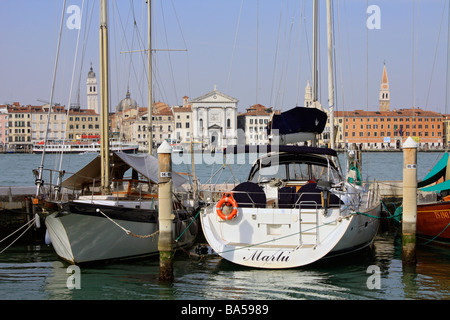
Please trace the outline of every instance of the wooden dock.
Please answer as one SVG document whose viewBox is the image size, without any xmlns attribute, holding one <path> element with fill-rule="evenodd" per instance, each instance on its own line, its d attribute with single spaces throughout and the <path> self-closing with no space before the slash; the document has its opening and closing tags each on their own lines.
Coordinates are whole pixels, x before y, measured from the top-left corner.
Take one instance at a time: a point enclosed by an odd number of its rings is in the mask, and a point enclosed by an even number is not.
<svg viewBox="0 0 450 320">
<path fill-rule="evenodd" d="M 32 198 L 35 193 L 36 187 L 32 186 L 27 186 L 25 187 L 0 187 L 0 239 L 2 239 L 18 229 L 34 218 L 32 211 Z M 41 228 L 38 232 L 31 232 L 23 239 L 35 238 L 37 236 L 43 239 L 41 236 L 42 232 L 45 228 Z"/>
<path fill-rule="evenodd" d="M 383 200 L 390 199 L 396 199 L 401 200 L 403 196 L 403 181 L 376 181 L 377 186 L 379 191 L 380 198 Z"/>
</svg>

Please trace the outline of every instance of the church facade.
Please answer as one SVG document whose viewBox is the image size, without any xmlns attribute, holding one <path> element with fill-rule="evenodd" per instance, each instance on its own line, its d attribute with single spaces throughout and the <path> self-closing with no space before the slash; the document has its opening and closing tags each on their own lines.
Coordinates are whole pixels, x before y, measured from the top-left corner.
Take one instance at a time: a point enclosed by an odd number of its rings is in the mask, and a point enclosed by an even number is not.
<svg viewBox="0 0 450 320">
<path fill-rule="evenodd" d="M 215 150 L 220 149 L 229 145 L 237 145 L 237 110 L 238 100 L 219 91 L 215 87 L 213 91 L 190 101 L 191 105 L 192 113 L 193 129 L 194 141 L 201 142 L 204 149 L 211 150 Z"/>
</svg>

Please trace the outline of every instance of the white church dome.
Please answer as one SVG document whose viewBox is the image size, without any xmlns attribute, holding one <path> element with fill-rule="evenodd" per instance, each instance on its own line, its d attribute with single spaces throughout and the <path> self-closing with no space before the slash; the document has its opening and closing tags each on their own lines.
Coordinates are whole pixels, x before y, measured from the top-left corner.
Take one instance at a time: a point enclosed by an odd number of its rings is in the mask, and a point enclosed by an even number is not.
<svg viewBox="0 0 450 320">
<path fill-rule="evenodd" d="M 127 90 L 127 93 L 125 98 L 119 102 L 118 106 L 117 107 L 117 112 L 119 112 L 132 108 L 136 109 L 138 106 L 137 102 L 133 99 L 131 97 L 129 90 Z"/>
</svg>

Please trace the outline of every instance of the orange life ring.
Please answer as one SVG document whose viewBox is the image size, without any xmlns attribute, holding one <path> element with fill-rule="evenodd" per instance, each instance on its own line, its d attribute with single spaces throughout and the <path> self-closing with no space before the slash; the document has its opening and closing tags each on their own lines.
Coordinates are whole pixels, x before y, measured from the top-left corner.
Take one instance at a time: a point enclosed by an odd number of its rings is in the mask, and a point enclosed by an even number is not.
<svg viewBox="0 0 450 320">
<path fill-rule="evenodd" d="M 233 197 L 234 196 L 230 193 L 225 193 L 222 198 L 217 204 L 216 207 L 216 211 L 219 217 L 224 220 L 230 220 L 234 218 L 237 214 L 237 210 L 238 206 L 237 203 Z M 233 211 L 228 215 L 224 215 L 222 211 L 222 207 L 224 204 L 228 206 L 232 205 L 233 207 Z"/>
</svg>

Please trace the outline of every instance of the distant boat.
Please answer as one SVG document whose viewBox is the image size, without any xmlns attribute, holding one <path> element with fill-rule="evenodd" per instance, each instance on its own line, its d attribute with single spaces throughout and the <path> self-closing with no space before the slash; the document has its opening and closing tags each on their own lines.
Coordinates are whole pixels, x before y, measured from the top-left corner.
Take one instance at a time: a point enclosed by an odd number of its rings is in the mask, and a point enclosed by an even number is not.
<svg viewBox="0 0 450 320">
<path fill-rule="evenodd" d="M 171 139 L 166 139 L 166 140 L 170 145 L 172 148 L 172 152 L 175 153 L 180 153 L 184 152 L 184 148 L 182 144 L 181 144 L 179 140 Z"/>
<path fill-rule="evenodd" d="M 74 141 L 56 142 L 49 142 L 45 145 L 42 143 L 36 143 L 33 145 L 32 152 L 35 153 L 41 153 L 45 150 L 45 153 L 75 153 L 79 154 L 90 153 L 99 153 L 101 148 L 100 143 L 96 140 L 89 140 L 80 141 L 72 142 Z M 137 153 L 140 145 L 136 144 L 126 143 L 118 140 L 112 139 L 111 141 L 110 150 L 113 152 Z"/>
</svg>

